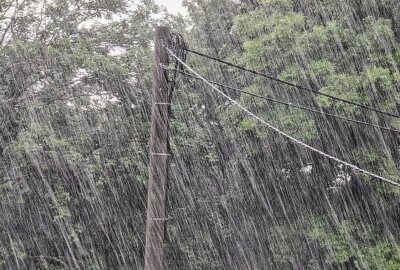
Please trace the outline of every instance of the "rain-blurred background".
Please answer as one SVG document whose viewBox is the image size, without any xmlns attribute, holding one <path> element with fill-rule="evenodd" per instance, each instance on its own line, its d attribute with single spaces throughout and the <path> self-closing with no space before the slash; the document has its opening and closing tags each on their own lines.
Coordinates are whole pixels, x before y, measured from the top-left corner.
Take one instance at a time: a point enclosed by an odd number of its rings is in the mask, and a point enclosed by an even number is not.
<svg viewBox="0 0 400 270">
<path fill-rule="evenodd" d="M 239 88 L 258 95 L 264 95 L 317 110 L 400 131 L 400 1 L 393 0 L 186 0 L 183 15 L 170 13 L 150 0 L 1 0 L 0 8 L 0 269 L 60 270 L 143 269 L 148 173 L 149 139 L 154 33 L 155 25 L 167 25 L 182 35 L 191 49 L 334 96 L 389 112 L 392 116 L 340 102 L 260 77 L 193 54 L 188 55 L 187 63 L 205 78 Z M 351 269 L 400 270 L 400 189 L 364 175 L 301 147 L 276 134 L 202 83 L 188 76 L 181 76 L 174 89 L 172 106 L 170 178 L 168 184 L 164 269 L 182 270 L 259 269 Z M 394 181 L 400 180 L 400 133 L 363 125 L 280 105 L 224 89 L 226 93 L 263 119 L 296 138 L 333 156 Z"/>
</svg>

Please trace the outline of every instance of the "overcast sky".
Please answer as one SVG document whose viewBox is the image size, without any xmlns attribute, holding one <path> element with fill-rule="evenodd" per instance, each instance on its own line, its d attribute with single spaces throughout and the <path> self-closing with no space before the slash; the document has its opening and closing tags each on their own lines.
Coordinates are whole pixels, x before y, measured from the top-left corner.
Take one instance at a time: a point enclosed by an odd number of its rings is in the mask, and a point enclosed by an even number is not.
<svg viewBox="0 0 400 270">
<path fill-rule="evenodd" d="M 155 0 L 155 2 L 159 5 L 165 6 L 168 9 L 169 13 L 176 15 L 179 13 L 183 15 L 186 15 L 186 10 L 182 5 L 182 0 Z"/>
</svg>

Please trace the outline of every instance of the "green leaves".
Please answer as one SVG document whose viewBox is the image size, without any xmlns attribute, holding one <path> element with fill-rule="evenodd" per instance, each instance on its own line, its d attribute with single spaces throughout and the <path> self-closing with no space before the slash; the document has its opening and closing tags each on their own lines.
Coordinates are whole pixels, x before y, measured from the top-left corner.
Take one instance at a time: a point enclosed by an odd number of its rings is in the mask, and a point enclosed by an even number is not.
<svg viewBox="0 0 400 270">
<path fill-rule="evenodd" d="M 376 245 L 367 247 L 363 249 L 363 255 L 360 259 L 360 264 L 362 265 L 362 259 L 367 263 L 364 264 L 370 265 L 371 269 L 393 270 L 400 269 L 400 252 L 399 247 L 394 247 L 390 244 L 386 242 L 378 242 Z"/>
<path fill-rule="evenodd" d="M 323 87 L 320 91 L 327 94 L 332 95 L 336 97 L 355 102 L 361 104 L 367 104 L 367 97 L 361 92 L 362 86 L 362 77 L 358 75 L 354 74 L 335 74 L 327 78 L 327 86 Z M 356 114 L 360 112 L 358 107 L 349 105 L 339 101 L 333 101 L 326 97 L 322 96 L 318 96 L 321 106 L 330 107 L 334 107 L 342 109 L 347 112 Z"/>
<path fill-rule="evenodd" d="M 310 63 L 310 69 L 309 76 L 314 77 L 315 77 L 321 81 L 324 82 L 331 76 L 336 73 L 336 66 L 333 62 L 326 60 L 317 60 Z"/>
<path fill-rule="evenodd" d="M 394 88 L 394 84 L 396 79 L 391 73 L 391 72 L 388 68 L 376 67 L 367 67 L 365 71 L 365 75 L 368 80 L 368 82 L 372 85 L 374 90 L 377 91 L 395 92 L 393 88 Z"/>
<path fill-rule="evenodd" d="M 382 241 L 377 229 L 367 225 L 362 227 L 355 223 L 348 221 L 342 221 L 335 230 L 330 230 L 326 224 L 322 223 L 308 231 L 308 235 L 311 239 L 317 241 L 324 249 L 326 253 L 326 262 L 332 265 L 338 265 L 346 263 L 354 262 L 358 267 L 377 270 L 382 269 L 389 270 L 396 269 L 400 263 L 399 256 L 400 255 L 398 246 L 388 241 Z"/>
<path fill-rule="evenodd" d="M 62 186 L 57 186 L 54 195 L 55 196 L 52 200 L 51 208 L 53 209 L 54 213 L 53 221 L 56 222 L 67 221 L 72 217 L 71 212 L 68 205 L 71 199 L 69 192 L 65 192 Z"/>
<path fill-rule="evenodd" d="M 293 1 L 294 0 L 261 0 L 261 3 L 267 7 L 273 7 L 280 10 L 288 10 L 292 9 L 294 4 Z"/>
<path fill-rule="evenodd" d="M 297 250 L 304 250 L 305 246 L 309 248 L 316 244 L 323 250 L 321 259 L 325 261 L 319 261 L 320 257 L 314 259 L 314 264 L 321 265 L 329 265 L 334 268 L 347 264 L 348 265 L 354 264 L 361 269 L 369 269 L 378 270 L 382 269 L 389 270 L 395 269 L 399 266 L 400 251 L 397 245 L 389 241 L 382 240 L 379 232 L 379 228 L 375 228 L 369 225 L 361 225 L 349 220 L 342 220 L 334 227 L 319 216 L 319 218 L 306 218 L 306 221 L 296 225 L 296 228 L 287 226 L 274 226 L 269 231 L 270 240 L 269 243 L 274 259 L 282 263 L 292 262 L 293 258 L 293 253 Z"/>
<path fill-rule="evenodd" d="M 280 129 L 284 131 L 298 139 L 309 142 L 316 138 L 317 134 L 317 131 L 315 123 L 306 113 L 297 109 L 278 109 L 273 111 L 272 121 L 274 125 L 280 127 Z"/>
<path fill-rule="evenodd" d="M 239 124 L 239 130 L 243 132 L 250 131 L 255 131 L 255 130 L 257 126 L 258 122 L 252 118 L 244 118 Z"/>
<path fill-rule="evenodd" d="M 364 168 L 374 171 L 379 172 L 379 174 L 386 178 L 396 180 L 400 179 L 400 170 L 396 165 L 393 160 L 386 156 L 384 152 L 380 150 L 376 150 L 360 148 L 361 149 L 355 149 L 352 153 L 354 162 Z M 400 188 L 396 187 L 388 186 L 382 183 L 375 181 L 369 177 L 365 176 L 361 176 L 365 179 L 379 192 L 383 193 L 390 194 L 400 195 Z"/>
<path fill-rule="evenodd" d="M 264 70 L 269 67 L 272 68 L 275 63 L 271 63 L 265 60 L 275 55 L 281 54 L 286 51 L 290 50 L 295 46 L 294 39 L 303 28 L 304 18 L 301 14 L 291 12 L 287 14 L 281 13 L 277 13 L 267 20 L 256 20 L 253 22 L 252 20 L 244 22 L 245 18 L 242 18 L 236 22 L 238 24 L 237 28 L 241 30 L 241 34 L 243 29 L 245 33 L 249 33 L 251 38 L 244 41 L 243 46 L 245 51 L 244 58 L 246 63 L 253 68 L 260 70 Z M 251 34 L 252 32 L 260 34 L 255 35 Z"/>
</svg>

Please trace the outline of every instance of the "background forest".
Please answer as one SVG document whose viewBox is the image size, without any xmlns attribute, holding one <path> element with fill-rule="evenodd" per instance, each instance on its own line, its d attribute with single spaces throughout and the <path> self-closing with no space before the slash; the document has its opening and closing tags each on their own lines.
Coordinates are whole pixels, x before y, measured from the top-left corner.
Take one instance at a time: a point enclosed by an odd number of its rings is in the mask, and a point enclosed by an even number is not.
<svg viewBox="0 0 400 270">
<path fill-rule="evenodd" d="M 382 109 L 398 115 L 400 111 L 400 1 L 392 0 L 192 0 L 185 2 L 188 12 L 187 18 L 165 14 L 150 0 L 52 0 L 0 0 L 0 269 L 38 269 L 54 270 L 77 269 L 143 269 L 148 153 L 154 30 L 156 24 L 170 25 L 173 30 L 182 34 L 190 48 L 302 85 L 342 98 Z M 176 86 L 173 99 L 172 152 L 168 198 L 165 255 L 165 269 L 187 270 L 254 269 L 353 269 L 400 270 L 400 189 L 383 184 L 306 150 L 276 135 L 197 81 L 183 76 Z M 400 180 L 400 138 L 398 133 L 357 125 L 225 91 L 268 122 L 319 149 L 390 179 Z M 207 78 L 258 94 L 267 95 L 312 108 L 400 130 L 400 119 L 345 104 L 273 82 L 189 54 L 188 63 Z"/>
</svg>

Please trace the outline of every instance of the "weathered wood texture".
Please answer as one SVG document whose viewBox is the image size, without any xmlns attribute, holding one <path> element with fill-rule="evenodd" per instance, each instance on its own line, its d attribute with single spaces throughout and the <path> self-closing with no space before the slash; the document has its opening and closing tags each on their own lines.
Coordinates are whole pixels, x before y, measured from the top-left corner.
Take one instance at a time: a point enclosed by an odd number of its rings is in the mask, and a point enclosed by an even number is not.
<svg viewBox="0 0 400 270">
<path fill-rule="evenodd" d="M 166 71 L 159 64 L 168 66 L 169 62 L 168 54 L 163 45 L 169 44 L 170 34 L 170 29 L 167 27 L 157 27 L 155 38 L 155 59 L 154 76 L 152 92 L 153 97 L 151 123 L 150 148 L 149 175 L 147 210 L 146 236 L 145 249 L 145 270 L 159 270 L 163 269 L 163 252 L 165 224 L 165 212 L 166 190 L 168 178 L 169 154 L 169 129 L 170 105 L 173 88 L 168 82 Z"/>
</svg>

